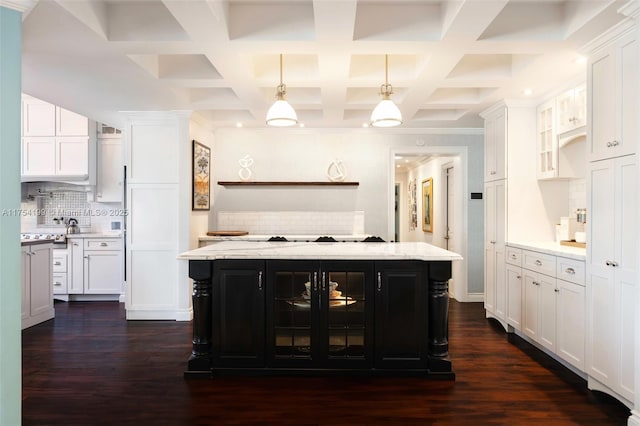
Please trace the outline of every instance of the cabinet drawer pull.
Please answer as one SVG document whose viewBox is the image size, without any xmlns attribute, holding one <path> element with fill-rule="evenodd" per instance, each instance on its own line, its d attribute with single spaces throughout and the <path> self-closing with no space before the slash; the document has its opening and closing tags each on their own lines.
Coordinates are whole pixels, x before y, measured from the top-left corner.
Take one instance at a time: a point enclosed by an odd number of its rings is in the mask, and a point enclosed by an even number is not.
<svg viewBox="0 0 640 426">
<path fill-rule="evenodd" d="M 57 286 L 62 286 L 62 283 L 60 282 L 54 282 L 54 284 L 52 285 Z"/>
<path fill-rule="evenodd" d="M 496 175 L 496 171 L 492 171 L 491 170 L 490 175 Z"/>
<path fill-rule="evenodd" d="M 535 263 L 535 265 L 540 266 L 542 266 L 542 262 L 540 260 L 536 260 Z"/>
<path fill-rule="evenodd" d="M 258 290 L 261 291 L 262 291 L 263 287 L 263 282 L 262 284 L 263 278 L 263 273 L 264 272 L 260 271 L 258 273 Z"/>
<path fill-rule="evenodd" d="M 382 284 L 382 279 L 381 272 L 378 272 L 377 275 L 377 291 L 380 292 L 381 292 Z"/>
<path fill-rule="evenodd" d="M 511 254 L 511 258 L 515 260 L 517 257 L 515 254 Z"/>
<path fill-rule="evenodd" d="M 56 261 L 55 263 L 54 261 L 54 266 L 61 266 L 61 262 L 60 261 Z"/>
<path fill-rule="evenodd" d="M 537 286 L 541 285 L 538 283 L 540 282 L 533 281 L 532 282 L 533 284 Z"/>
<path fill-rule="evenodd" d="M 101 242 L 100 245 L 102 247 L 106 247 L 108 244 L 105 242 Z"/>
<path fill-rule="evenodd" d="M 565 273 L 573 275 L 575 275 L 575 270 L 572 268 L 570 267 L 565 269 Z"/>
</svg>

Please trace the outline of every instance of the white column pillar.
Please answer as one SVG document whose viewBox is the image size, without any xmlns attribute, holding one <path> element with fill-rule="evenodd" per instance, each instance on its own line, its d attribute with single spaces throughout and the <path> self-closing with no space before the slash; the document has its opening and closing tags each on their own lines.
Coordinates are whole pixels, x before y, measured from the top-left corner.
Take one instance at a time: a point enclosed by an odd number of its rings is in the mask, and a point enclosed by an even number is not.
<svg viewBox="0 0 640 426">
<path fill-rule="evenodd" d="M 4 2 L 0 0 L 0 80 L 0 236 L 0 318 L 0 399 L 0 424 L 5 425 L 21 424 L 21 262 L 19 242 L 20 224 L 20 216 L 16 213 L 20 206 L 20 156 L 21 134 L 20 130 L 21 92 L 21 27 L 22 17 L 20 12 L 6 8 Z"/>
<path fill-rule="evenodd" d="M 127 319 L 160 319 L 189 320 L 191 316 L 190 295 L 188 283 L 188 264 L 175 258 L 178 254 L 189 249 L 189 235 L 191 203 L 190 163 L 191 141 L 189 134 L 189 123 L 190 111 L 169 111 L 165 112 L 125 112 L 127 119 L 125 130 L 125 164 L 127 168 L 127 206 L 128 214 L 126 222 L 126 315 Z"/>
</svg>

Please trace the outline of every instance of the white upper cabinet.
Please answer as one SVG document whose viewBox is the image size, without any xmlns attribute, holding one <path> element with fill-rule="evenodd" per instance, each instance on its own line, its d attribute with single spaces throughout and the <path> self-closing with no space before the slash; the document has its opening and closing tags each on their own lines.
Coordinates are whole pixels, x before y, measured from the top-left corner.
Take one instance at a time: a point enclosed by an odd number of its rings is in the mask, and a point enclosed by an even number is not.
<svg viewBox="0 0 640 426">
<path fill-rule="evenodd" d="M 40 178 L 57 179 L 85 179 L 89 177 L 90 169 L 90 123 L 88 118 L 59 107 L 29 96 L 23 96 L 22 105 L 22 177 L 29 179 Z"/>
<path fill-rule="evenodd" d="M 545 179 L 552 178 L 557 176 L 557 157 L 558 143 L 556 133 L 554 116 L 555 104 L 555 99 L 551 99 L 538 107 L 537 111 L 538 123 L 537 121 L 538 133 L 538 147 L 537 170 L 537 175 L 538 179 Z"/>
<path fill-rule="evenodd" d="M 586 84 L 583 83 L 576 87 L 568 90 L 556 97 L 557 119 L 557 133 L 560 134 L 571 131 L 586 125 L 586 107 L 587 103 L 586 94 Z"/>
<path fill-rule="evenodd" d="M 24 97 L 22 104 L 22 137 L 56 136 L 56 106 L 34 98 L 28 98 Z"/>
<path fill-rule="evenodd" d="M 588 74 L 588 115 L 589 119 L 588 156 L 589 162 L 631 154 L 635 152 L 637 140 L 638 93 L 638 46 L 633 33 L 621 38 L 611 46 L 595 54 L 589 59 Z"/>
<path fill-rule="evenodd" d="M 89 136 L 89 121 L 86 117 L 60 107 L 56 107 L 56 136 Z"/>
<path fill-rule="evenodd" d="M 507 126 L 507 107 L 500 107 L 485 116 L 485 182 L 487 182 L 506 178 L 506 172 Z"/>
</svg>

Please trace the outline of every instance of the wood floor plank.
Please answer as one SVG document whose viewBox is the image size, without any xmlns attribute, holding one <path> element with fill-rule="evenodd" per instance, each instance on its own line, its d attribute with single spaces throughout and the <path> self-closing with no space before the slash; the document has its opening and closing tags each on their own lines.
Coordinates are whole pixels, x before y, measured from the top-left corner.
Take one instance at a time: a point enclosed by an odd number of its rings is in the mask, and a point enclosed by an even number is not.
<svg viewBox="0 0 640 426">
<path fill-rule="evenodd" d="M 187 322 L 159 321 L 125 321 L 124 305 L 111 302 L 87 302 L 57 303 L 55 319 L 23 331 L 23 425 L 168 425 L 263 424 L 369 424 L 507 425 L 625 425 L 629 410 L 613 398 L 601 393 L 588 391 L 584 381 L 519 338 L 509 338 L 493 321 L 485 319 L 481 303 L 458 303 L 452 300 L 450 312 L 450 350 L 456 375 L 456 382 L 428 380 L 419 378 L 369 377 L 225 377 L 210 379 L 184 379 L 183 374 L 191 348 L 191 324 Z"/>
</svg>

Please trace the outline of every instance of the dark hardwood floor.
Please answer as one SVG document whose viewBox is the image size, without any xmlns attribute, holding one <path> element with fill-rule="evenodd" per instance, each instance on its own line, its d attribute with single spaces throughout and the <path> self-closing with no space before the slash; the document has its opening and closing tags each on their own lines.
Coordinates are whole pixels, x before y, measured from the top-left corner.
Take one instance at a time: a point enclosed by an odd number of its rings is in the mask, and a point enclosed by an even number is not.
<svg viewBox="0 0 640 426">
<path fill-rule="evenodd" d="M 210 379 L 184 379 L 183 374 L 191 347 L 191 324 L 187 322 L 159 321 L 125 321 L 124 305 L 112 302 L 56 303 L 56 319 L 23 331 L 23 425 L 179 425 L 256 424 L 326 424 L 549 425 L 625 425 L 629 410 L 605 394 L 587 391 L 585 382 L 517 337 L 509 339 L 495 323 L 485 319 L 481 303 L 452 303 L 450 311 L 450 350 L 457 377 L 455 382 L 428 380 L 419 378 L 305 377 L 229 377 Z"/>
</svg>

